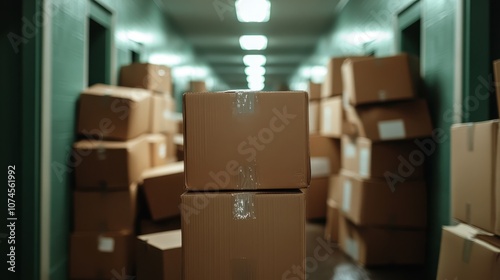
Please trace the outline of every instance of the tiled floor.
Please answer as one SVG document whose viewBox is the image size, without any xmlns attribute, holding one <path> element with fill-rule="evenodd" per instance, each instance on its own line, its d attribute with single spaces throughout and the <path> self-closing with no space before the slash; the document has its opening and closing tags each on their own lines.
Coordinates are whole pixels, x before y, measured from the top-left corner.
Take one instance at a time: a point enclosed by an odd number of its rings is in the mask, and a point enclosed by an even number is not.
<svg viewBox="0 0 500 280">
<path fill-rule="evenodd" d="M 307 242 L 307 257 L 306 267 L 308 268 L 307 275 L 307 279 L 314 280 L 421 280 L 425 279 L 423 269 L 418 267 L 402 267 L 380 268 L 367 270 L 357 265 L 348 257 L 342 253 L 342 251 L 332 244 L 332 250 L 328 252 L 323 241 L 323 225 L 309 223 L 306 228 Z M 314 256 L 316 251 L 316 257 Z M 326 256 L 328 253 L 328 259 Z"/>
</svg>

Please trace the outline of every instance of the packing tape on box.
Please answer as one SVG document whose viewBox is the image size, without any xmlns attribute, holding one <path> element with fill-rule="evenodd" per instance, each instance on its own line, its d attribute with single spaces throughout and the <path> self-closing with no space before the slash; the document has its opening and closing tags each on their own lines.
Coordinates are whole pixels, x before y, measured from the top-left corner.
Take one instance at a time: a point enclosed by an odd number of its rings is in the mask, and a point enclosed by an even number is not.
<svg viewBox="0 0 500 280">
<path fill-rule="evenodd" d="M 256 219 L 255 212 L 254 199 L 255 193 L 249 192 L 243 193 L 236 193 L 232 194 L 233 200 L 233 220 L 245 220 Z"/>
<path fill-rule="evenodd" d="M 475 127 L 473 123 L 468 123 L 467 126 L 467 137 L 468 151 L 473 151 L 474 149 L 474 127 Z"/>
<path fill-rule="evenodd" d="M 255 163 L 245 166 L 240 166 L 238 170 L 238 177 L 237 188 L 243 190 L 253 190 L 257 189 L 259 184 L 258 181 L 256 170 Z"/>
<path fill-rule="evenodd" d="M 255 280 L 256 278 L 256 267 L 255 260 L 243 258 L 238 258 L 236 259 L 231 259 L 231 263 L 232 277 L 231 279 L 238 280 Z"/>
<path fill-rule="evenodd" d="M 257 101 L 256 92 L 252 91 L 237 91 L 235 93 L 234 110 L 234 114 L 251 114 L 255 112 L 255 106 Z"/>
</svg>

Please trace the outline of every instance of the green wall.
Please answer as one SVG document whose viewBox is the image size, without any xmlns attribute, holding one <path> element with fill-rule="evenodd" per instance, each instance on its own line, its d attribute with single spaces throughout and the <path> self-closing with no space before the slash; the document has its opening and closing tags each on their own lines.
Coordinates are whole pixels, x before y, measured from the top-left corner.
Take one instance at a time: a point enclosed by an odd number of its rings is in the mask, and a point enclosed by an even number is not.
<svg viewBox="0 0 500 280">
<path fill-rule="evenodd" d="M 453 121 L 455 54 L 455 32 L 456 0 L 421 0 L 421 33 L 422 47 L 421 68 L 425 83 L 425 92 L 429 102 L 432 117 L 436 131 L 444 133 L 443 142 L 438 145 L 434 153 L 426 159 L 428 174 L 428 215 L 429 219 L 428 240 L 428 260 L 426 268 L 429 279 L 434 279 L 438 261 L 441 230 L 441 226 L 450 223 L 449 159 L 450 155 L 449 128 Z M 290 81 L 291 85 L 297 87 L 303 87 L 305 81 L 310 78 L 304 70 L 316 65 L 325 65 L 329 56 L 351 55 L 373 53 L 378 56 L 382 56 L 395 54 L 398 49 L 395 22 L 398 11 L 415 1 L 407 0 L 350 0 L 338 14 L 332 26 L 331 32 L 321 39 L 314 54 L 297 71 Z"/>
<path fill-rule="evenodd" d="M 50 160 L 51 164 L 50 185 L 51 196 L 50 209 L 50 279 L 67 279 L 68 253 L 68 233 L 71 229 L 71 197 L 73 186 L 73 175 L 71 169 L 66 168 L 71 150 L 71 146 L 75 139 L 75 120 L 77 102 L 79 94 L 85 86 L 85 58 L 84 53 L 86 42 L 85 28 L 87 19 L 85 11 L 89 10 L 90 0 L 52 0 L 51 19 L 52 38 L 51 57 L 51 80 L 52 86 L 51 95 L 51 149 Z M 141 60 L 147 61 L 154 55 L 160 54 L 175 58 L 170 66 L 175 66 L 174 73 L 175 93 L 178 98 L 186 88 L 187 82 L 191 77 L 183 71 L 179 74 L 176 68 L 185 69 L 189 67 L 208 68 L 204 64 L 197 63 L 192 47 L 175 32 L 159 7 L 152 0 L 104 0 L 99 2 L 112 13 L 112 19 L 115 23 L 113 37 L 114 47 L 111 53 L 115 62 L 111 79 L 116 81 L 120 66 L 131 62 L 129 51 L 138 45 L 129 40 L 126 32 L 131 31 L 147 35 L 148 41 L 143 43 Z M 207 68 L 208 77 L 217 81 Z"/>
</svg>

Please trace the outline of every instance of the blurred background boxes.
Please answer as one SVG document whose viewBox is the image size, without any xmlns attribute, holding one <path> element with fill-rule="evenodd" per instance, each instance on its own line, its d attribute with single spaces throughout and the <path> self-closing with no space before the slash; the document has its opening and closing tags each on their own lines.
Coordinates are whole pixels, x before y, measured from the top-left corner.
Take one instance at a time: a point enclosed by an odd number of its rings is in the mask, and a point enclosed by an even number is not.
<svg viewBox="0 0 500 280">
<path fill-rule="evenodd" d="M 134 63 L 121 67 L 119 82 L 121 86 L 133 88 L 143 88 L 160 93 L 164 93 L 168 95 L 173 95 L 171 70 L 168 66 L 145 63 Z"/>
<path fill-rule="evenodd" d="M 182 249 L 181 230 L 176 230 L 174 231 L 170 231 L 158 233 L 137 236 L 136 243 L 137 279 L 180 280 L 182 279 Z"/>
</svg>

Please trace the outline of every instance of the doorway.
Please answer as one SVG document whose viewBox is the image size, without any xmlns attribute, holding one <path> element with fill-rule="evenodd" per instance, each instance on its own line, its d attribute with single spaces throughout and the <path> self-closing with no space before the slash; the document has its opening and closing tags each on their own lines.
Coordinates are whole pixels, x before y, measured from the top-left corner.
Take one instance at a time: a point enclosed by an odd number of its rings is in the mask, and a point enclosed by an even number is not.
<svg viewBox="0 0 500 280">
<path fill-rule="evenodd" d="M 111 84 L 111 39 L 112 41 L 111 33 L 111 13 L 95 2 L 91 2 L 90 11 L 88 18 L 88 66 L 87 70 L 88 78 L 88 86 L 98 83 Z"/>
</svg>

